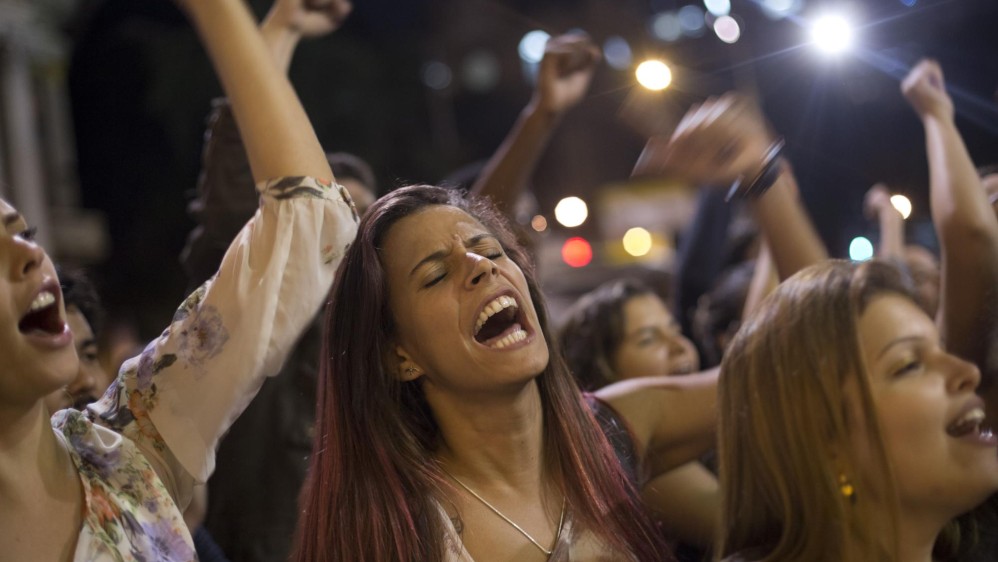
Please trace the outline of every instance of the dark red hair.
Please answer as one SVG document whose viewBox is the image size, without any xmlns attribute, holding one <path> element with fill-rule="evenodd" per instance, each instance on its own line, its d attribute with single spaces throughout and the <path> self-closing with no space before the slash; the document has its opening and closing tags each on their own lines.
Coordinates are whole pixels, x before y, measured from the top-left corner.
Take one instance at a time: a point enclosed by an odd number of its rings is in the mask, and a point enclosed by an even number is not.
<svg viewBox="0 0 998 562">
<path fill-rule="evenodd" d="M 442 559 L 444 531 L 434 495 L 438 490 L 452 490 L 432 457 L 440 434 L 419 382 L 399 382 L 394 365 L 388 364 L 395 321 L 388 302 L 387 284 L 379 253 L 384 236 L 396 221 L 429 206 L 449 205 L 466 211 L 497 236 L 509 256 L 524 272 L 552 360 L 537 379 L 544 414 L 544 444 L 547 466 L 561 483 L 577 527 L 587 529 L 615 549 L 632 553 L 641 562 L 672 559 L 642 508 L 634 490 L 552 343 L 542 299 L 528 259 L 495 209 L 483 201 L 467 201 L 457 193 L 431 186 L 412 186 L 395 191 L 373 204 L 361 222 L 357 238 L 343 259 L 327 310 L 318 391 L 316 435 L 309 474 L 303 489 L 295 559 L 300 562 L 358 561 L 373 562 L 429 562 Z"/>
</svg>

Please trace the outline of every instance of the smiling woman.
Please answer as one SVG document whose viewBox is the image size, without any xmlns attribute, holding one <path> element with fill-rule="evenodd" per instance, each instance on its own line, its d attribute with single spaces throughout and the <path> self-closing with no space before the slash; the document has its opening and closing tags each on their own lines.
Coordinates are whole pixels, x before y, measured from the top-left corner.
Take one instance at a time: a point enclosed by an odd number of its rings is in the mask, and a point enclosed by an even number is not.
<svg viewBox="0 0 998 562">
<path fill-rule="evenodd" d="M 736 335 L 722 364 L 720 388 L 720 455 L 722 489 L 724 494 L 721 554 L 731 560 L 814 561 L 871 560 L 905 561 L 966 560 L 962 552 L 973 548 L 973 537 L 956 534 L 950 522 L 998 492 L 998 440 L 983 426 L 984 403 L 975 393 L 981 379 L 977 367 L 945 351 L 932 320 L 918 308 L 895 268 L 874 261 L 861 265 L 832 261 L 806 269 L 783 283 Z"/>
<path fill-rule="evenodd" d="M 361 222 L 358 238 L 345 256 L 326 316 L 326 346 L 320 378 L 317 428 L 310 477 L 304 490 L 297 560 L 446 561 L 496 560 L 551 561 L 603 559 L 653 561 L 671 559 L 641 507 L 631 477 L 618 461 L 605 433 L 620 437 L 622 422 L 608 404 L 636 428 L 633 448 L 640 454 L 665 452 L 671 463 L 685 462 L 710 445 L 716 379 L 709 375 L 621 389 L 587 402 L 552 346 L 543 300 L 524 252 L 491 206 L 436 187 L 416 186 L 397 190 L 375 203 Z M 660 401 L 670 407 L 652 408 L 647 401 Z"/>
</svg>

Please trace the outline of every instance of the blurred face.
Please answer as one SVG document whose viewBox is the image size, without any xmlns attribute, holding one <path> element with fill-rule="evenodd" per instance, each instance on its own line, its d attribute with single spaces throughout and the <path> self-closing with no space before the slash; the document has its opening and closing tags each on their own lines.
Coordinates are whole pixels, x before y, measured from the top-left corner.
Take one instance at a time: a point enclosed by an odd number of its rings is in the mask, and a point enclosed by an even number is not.
<svg viewBox="0 0 998 562">
<path fill-rule="evenodd" d="M 623 308 L 624 336 L 611 362 L 611 367 L 620 379 L 665 375 L 686 374 L 699 370 L 699 359 L 693 344 L 681 334 L 678 326 L 660 298 L 655 295 L 648 294 L 632 297 L 626 301 Z"/>
<path fill-rule="evenodd" d="M 906 298 L 891 293 L 874 299 L 860 318 L 858 326 L 862 352 L 869 375 L 872 394 L 901 501 L 901 513 L 934 513 L 945 521 L 974 507 L 998 489 L 998 440 L 980 426 L 984 419 L 984 402 L 974 393 L 981 379 L 977 367 L 943 351 L 934 323 L 922 310 Z"/>
<path fill-rule="evenodd" d="M 61 292 L 53 265 L 42 248 L 32 241 L 32 236 L 25 221 L 12 206 L 0 199 L 0 217 L 4 223 L 0 234 L 0 350 L 0 407 L 29 408 L 44 396 L 68 384 L 77 375 L 78 363 L 71 333 L 66 321 Z"/>
<path fill-rule="evenodd" d="M 920 300 L 925 306 L 930 314 L 934 317 L 938 309 L 940 289 L 940 271 L 938 262 L 933 254 L 923 247 L 912 245 L 905 247 L 904 256 L 905 262 L 912 276 Z"/>
<path fill-rule="evenodd" d="M 548 363 L 548 351 L 523 273 L 506 255 L 497 239 L 476 220 L 461 210 L 447 206 L 433 206 L 397 221 L 386 234 L 381 253 L 389 287 L 389 300 L 396 322 L 396 340 L 402 377 L 406 366 L 414 366 L 424 377 L 424 388 L 429 398 L 433 392 L 465 393 L 478 391 L 490 392 L 505 385 L 519 389 L 543 370 Z"/>
<path fill-rule="evenodd" d="M 79 360 L 79 367 L 76 378 L 67 386 L 50 394 L 45 399 L 50 412 L 55 412 L 59 410 L 71 407 L 82 410 L 86 405 L 99 399 L 101 392 L 106 389 L 99 386 L 108 378 L 98 359 L 98 352 L 96 340 L 90 324 L 82 313 L 75 306 L 71 306 L 66 309 L 67 323 L 73 335 L 74 344 Z"/>
<path fill-rule="evenodd" d="M 983 187 L 997 219 L 998 217 L 998 174 L 990 174 L 981 179 Z"/>
</svg>

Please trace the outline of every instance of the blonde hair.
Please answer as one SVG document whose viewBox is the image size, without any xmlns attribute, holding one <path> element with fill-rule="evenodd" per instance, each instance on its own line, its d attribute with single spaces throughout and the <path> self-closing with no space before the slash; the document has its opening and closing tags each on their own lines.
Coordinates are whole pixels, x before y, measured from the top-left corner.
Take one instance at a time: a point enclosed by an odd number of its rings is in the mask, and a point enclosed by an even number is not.
<svg viewBox="0 0 998 562">
<path fill-rule="evenodd" d="M 873 298 L 886 292 L 912 297 L 895 267 L 873 261 L 861 265 L 832 260 L 804 270 L 782 284 L 737 333 L 722 363 L 719 387 L 719 454 L 723 504 L 718 556 L 770 561 L 897 560 L 897 497 L 859 345 L 856 320 Z M 842 476 L 856 491 L 850 498 L 841 492 Z M 866 447 L 851 445 L 859 436 Z M 894 506 L 885 513 L 882 505 Z"/>
</svg>

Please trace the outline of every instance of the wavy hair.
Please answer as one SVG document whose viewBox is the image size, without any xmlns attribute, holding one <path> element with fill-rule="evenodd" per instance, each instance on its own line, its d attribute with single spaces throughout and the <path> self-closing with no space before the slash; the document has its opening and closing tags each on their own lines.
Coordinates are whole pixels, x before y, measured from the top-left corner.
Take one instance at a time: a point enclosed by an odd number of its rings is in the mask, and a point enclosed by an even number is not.
<svg viewBox="0 0 998 562">
<path fill-rule="evenodd" d="M 434 416 L 424 397 L 421 381 L 400 382 L 388 360 L 395 322 L 389 303 L 386 277 L 379 250 L 387 233 L 398 220 L 431 206 L 449 205 L 464 210 L 496 235 L 509 257 L 523 270 L 552 359 L 537 379 L 542 406 L 545 462 L 562 487 L 576 522 L 619 551 L 631 553 L 641 562 L 671 558 L 643 510 L 635 492 L 552 343 L 543 301 L 527 256 L 515 242 L 507 224 L 487 201 L 468 201 L 456 193 L 432 186 L 411 186 L 394 191 L 376 202 L 362 219 L 357 238 L 344 257 L 327 307 L 318 391 L 316 433 L 310 469 L 302 494 L 295 560 L 302 562 L 356 561 L 381 562 L 432 562 L 443 558 L 444 527 L 434 495 L 452 489 L 432 456 L 440 436 Z"/>
</svg>

